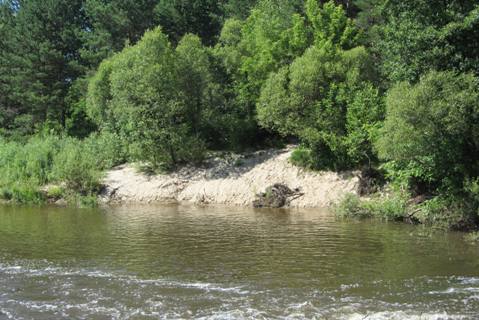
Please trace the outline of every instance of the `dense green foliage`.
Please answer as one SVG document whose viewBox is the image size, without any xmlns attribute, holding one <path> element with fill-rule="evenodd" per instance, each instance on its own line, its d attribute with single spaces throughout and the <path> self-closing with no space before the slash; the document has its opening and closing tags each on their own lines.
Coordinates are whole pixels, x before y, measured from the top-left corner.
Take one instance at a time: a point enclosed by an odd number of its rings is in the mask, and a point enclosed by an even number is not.
<svg viewBox="0 0 479 320">
<path fill-rule="evenodd" d="M 459 227 L 476 223 L 479 219 L 479 5 L 476 0 L 431 2 L 423 0 L 400 1 L 396 0 L 221 0 L 140 0 L 1 0 L 0 9 L 0 180 L 3 198 L 36 203 L 46 196 L 40 187 L 50 184 L 59 184 L 51 193 L 68 193 L 74 201 L 98 192 L 101 171 L 124 161 L 142 161 L 161 169 L 172 169 L 184 163 L 200 163 L 208 150 L 228 149 L 237 150 L 291 141 L 300 144 L 290 160 L 295 164 L 313 169 L 362 169 L 364 173 L 381 167 L 389 183 L 388 198 L 375 198 L 368 203 L 349 197 L 339 211 L 358 216 L 377 215 Z M 407 197 L 423 198 L 421 204 L 407 204 Z"/>
<path fill-rule="evenodd" d="M 72 136 L 84 137 L 96 129 L 85 115 L 85 81 L 104 59 L 121 50 L 129 43 L 134 44 L 142 37 L 145 31 L 161 24 L 171 40 L 177 43 L 186 32 L 198 34 L 206 44 L 214 44 L 220 32 L 222 23 L 226 17 L 235 16 L 244 17 L 255 2 L 251 0 L 212 1 L 208 0 L 188 1 L 140 0 L 54 0 L 50 1 L 28 0 L 1 0 L 0 5 L 0 127 L 4 135 L 26 135 L 45 130 L 66 131 Z"/>
<path fill-rule="evenodd" d="M 368 162 L 373 158 L 370 139 L 371 131 L 382 118 L 381 99 L 372 82 L 374 78 L 369 55 L 364 47 L 355 47 L 358 41 L 358 33 L 352 22 L 341 8 L 328 1 L 321 9 L 316 1 L 307 1 L 305 6 L 306 16 L 293 15 L 291 24 L 292 28 L 284 34 L 281 41 L 285 51 L 284 56 L 292 59 L 291 63 L 270 74 L 267 80 L 263 82 L 259 99 L 257 103 L 258 120 L 261 125 L 285 135 L 297 136 L 311 152 L 304 152 L 303 156 L 294 158 L 296 163 L 314 168 L 329 168 L 342 169 Z"/>
<path fill-rule="evenodd" d="M 50 2 L 36 1 L 20 1 L 21 9 L 17 11 L 11 6 L 15 2 L 9 1 L 1 4 L 1 20 L 5 21 L 2 27 L 5 33 L 2 37 L 2 49 L 0 53 L 0 60 L 2 64 L 2 85 L 0 94 L 4 102 L 0 107 L 0 112 L 4 114 L 2 126 L 4 130 L 17 129 L 26 133 L 31 133 L 35 126 L 43 126 L 54 129 L 58 126 L 64 126 L 67 116 L 66 97 L 71 83 L 84 72 L 79 56 L 82 43 L 79 33 L 86 22 L 86 18 L 81 12 L 82 1 L 54 1 Z"/>
<path fill-rule="evenodd" d="M 127 48 L 100 65 L 99 71 L 91 81 L 88 96 L 89 114 L 101 125 L 112 128 L 129 143 L 132 152 L 138 159 L 150 161 L 154 166 L 170 168 L 185 162 L 198 162 L 202 159 L 206 146 L 224 145 L 228 144 L 228 129 L 223 132 L 222 128 L 228 128 L 226 115 L 232 113 L 226 108 L 221 85 L 215 78 L 210 55 L 197 36 L 187 35 L 181 39 L 177 47 L 173 48 L 160 28 L 147 32 L 137 45 Z"/>
<path fill-rule="evenodd" d="M 367 218 L 376 217 L 380 219 L 384 219 L 390 221 L 403 221 L 408 218 L 407 197 L 398 193 L 390 197 L 382 198 L 375 198 L 368 201 L 362 201 L 358 196 L 351 194 L 346 194 L 343 200 L 334 206 L 334 209 L 337 214 L 342 217 Z"/>
<path fill-rule="evenodd" d="M 380 156 L 384 159 L 390 160 L 389 166 L 393 167 L 398 179 L 402 179 L 411 187 L 423 188 L 417 192 L 427 192 L 439 188 L 443 190 L 452 190 L 463 187 L 464 182 L 478 176 L 479 172 L 479 81 L 471 74 L 465 74 L 457 75 L 452 72 L 431 72 L 422 77 L 419 83 L 415 85 L 400 83 L 391 89 L 387 97 L 387 116 L 377 144 Z"/>
<path fill-rule="evenodd" d="M 102 175 L 102 170 L 125 161 L 122 157 L 125 153 L 119 150 L 119 141 L 117 137 L 106 132 L 101 135 L 93 135 L 82 141 L 73 138 L 53 136 L 35 136 L 23 143 L 0 141 L 0 199 L 11 200 L 22 203 L 41 203 L 51 196 L 48 192 L 58 193 L 52 197 L 63 197 L 78 204 L 98 193 L 100 187 L 99 180 Z M 55 187 L 42 190 L 41 186 L 54 185 Z"/>
<path fill-rule="evenodd" d="M 373 26 L 371 31 L 375 40 L 372 44 L 372 50 L 379 54 L 382 62 L 380 68 L 385 78 L 393 82 L 398 81 L 418 81 L 421 75 L 431 69 L 442 70 L 474 71 L 477 73 L 479 65 L 479 45 L 477 40 L 479 35 L 479 10 L 477 1 L 473 0 L 445 1 L 436 2 L 432 5 L 430 1 L 421 0 L 407 1 L 395 0 L 391 1 L 381 1 L 376 6 L 377 13 L 381 18 L 383 22 Z"/>
<path fill-rule="evenodd" d="M 427 220 L 435 220 L 439 217 L 445 217 L 449 225 L 460 227 L 465 224 L 470 225 L 476 223 L 479 217 L 479 191 L 477 184 L 479 173 L 479 81 L 473 74 L 458 74 L 454 72 L 434 72 L 428 73 L 421 78 L 418 84 L 414 85 L 405 82 L 397 84 L 389 91 L 386 102 L 387 108 L 386 119 L 376 144 L 381 158 L 388 161 L 384 166 L 388 170 L 390 177 L 395 183 L 408 189 L 413 195 L 426 194 L 434 197 L 425 205 Z"/>
<path fill-rule="evenodd" d="M 267 80 L 261 94 L 258 105 L 258 118 L 261 124 L 285 135 L 298 136 L 311 151 L 304 164 L 314 168 L 331 168 L 342 169 L 367 162 L 373 159 L 370 136 L 383 116 L 381 100 L 377 91 L 367 79 L 368 58 L 365 49 L 360 47 L 346 51 L 342 51 L 328 47 L 312 47 L 292 63 L 289 68 L 285 68 L 274 74 Z"/>
</svg>

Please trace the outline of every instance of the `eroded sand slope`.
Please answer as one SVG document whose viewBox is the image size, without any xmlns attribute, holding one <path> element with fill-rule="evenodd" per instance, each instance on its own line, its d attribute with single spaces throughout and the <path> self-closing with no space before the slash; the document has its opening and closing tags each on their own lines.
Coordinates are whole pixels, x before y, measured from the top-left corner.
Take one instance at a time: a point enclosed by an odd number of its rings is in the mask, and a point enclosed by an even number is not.
<svg viewBox="0 0 479 320">
<path fill-rule="evenodd" d="M 288 161 L 293 148 L 288 148 L 281 150 L 272 150 L 260 151 L 247 155 L 230 155 L 226 157 L 209 159 L 202 168 L 186 167 L 172 174 L 150 175 L 139 172 L 133 165 L 126 165 L 120 166 L 108 172 L 103 182 L 106 187 L 103 197 L 103 202 L 140 203 L 165 202 L 171 201 L 188 202 L 198 204 L 220 204 L 244 206 L 250 206 L 256 194 L 263 191 L 269 186 L 276 183 L 284 183 L 292 189 L 299 188 L 304 195 L 291 201 L 289 207 L 326 207 L 346 193 L 356 191 L 358 179 L 353 172 L 339 174 L 334 172 L 312 172 L 294 166 Z"/>
</svg>

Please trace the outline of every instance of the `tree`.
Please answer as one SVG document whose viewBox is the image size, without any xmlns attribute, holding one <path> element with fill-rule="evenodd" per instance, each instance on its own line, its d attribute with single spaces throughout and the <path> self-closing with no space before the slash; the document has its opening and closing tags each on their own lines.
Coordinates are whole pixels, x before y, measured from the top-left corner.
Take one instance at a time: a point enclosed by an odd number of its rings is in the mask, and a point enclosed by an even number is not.
<svg viewBox="0 0 479 320">
<path fill-rule="evenodd" d="M 233 82 L 237 106 L 252 118 L 255 114 L 255 105 L 260 94 L 261 89 L 271 72 L 276 72 L 282 67 L 291 63 L 298 57 L 302 55 L 307 48 L 314 44 L 321 45 L 320 43 L 330 41 L 346 49 L 351 48 L 356 40 L 356 31 L 351 20 L 347 18 L 343 9 L 332 1 L 322 4 L 315 0 L 301 1 L 261 0 L 253 9 L 247 20 L 243 22 L 233 19 L 227 20 L 224 26 L 217 49 L 224 59 L 226 67 Z"/>
<path fill-rule="evenodd" d="M 12 100 L 11 84 L 12 78 L 12 49 L 14 32 L 13 34 L 14 26 L 14 14 L 12 8 L 12 4 L 9 2 L 0 2 L 0 128 L 4 129 L 12 123 L 13 119 L 19 112 L 19 111 Z"/>
<path fill-rule="evenodd" d="M 175 50 L 179 79 L 179 89 L 182 93 L 181 97 L 186 108 L 194 135 L 205 141 L 208 147 L 213 149 L 234 148 L 240 144 L 241 138 L 245 129 L 242 125 L 243 118 L 235 111 L 234 106 L 228 103 L 227 89 L 222 72 L 218 70 L 217 62 L 212 51 L 202 45 L 199 37 L 190 34 L 183 37 Z"/>
<path fill-rule="evenodd" d="M 182 36 L 188 33 L 192 33 L 200 36 L 204 44 L 211 45 L 215 43 L 220 32 L 223 21 L 223 14 L 224 16 L 223 5 L 224 1 L 208 0 L 160 0 L 155 9 L 159 23 L 163 28 L 164 32 L 169 35 L 170 39 L 176 43 L 180 40 Z"/>
<path fill-rule="evenodd" d="M 221 129 L 221 118 L 225 112 L 225 106 L 220 85 L 215 81 L 208 51 L 197 36 L 186 35 L 174 49 L 159 27 L 145 33 L 144 37 L 134 46 L 127 47 L 123 51 L 102 63 L 97 73 L 90 81 L 87 102 L 89 114 L 97 123 L 114 130 L 131 143 L 138 159 L 147 160 L 156 166 L 170 168 L 184 162 L 201 160 L 207 143 L 224 144 L 224 135 L 211 133 Z"/>
<path fill-rule="evenodd" d="M 67 107 L 64 100 L 70 86 L 84 71 L 80 57 L 80 50 L 83 45 L 81 35 L 87 27 L 87 19 L 82 10 L 84 3 L 80 0 L 73 1 L 55 0 L 45 2 L 29 0 L 20 1 L 19 7 L 10 4 L 2 5 L 4 14 L 7 6 L 16 12 L 10 16 L 7 38 L 1 52 L 2 59 L 9 60 L 6 64 L 6 73 L 2 76 L 3 90 L 8 91 L 8 108 L 13 111 L 17 119 L 23 124 L 27 116 L 32 120 L 24 124 L 30 129 L 36 125 L 47 123 L 49 127 L 60 128 L 65 126 L 67 114 Z"/>
<path fill-rule="evenodd" d="M 358 33 L 352 20 L 348 18 L 342 6 L 335 5 L 334 1 L 329 1 L 320 6 L 316 0 L 307 0 L 305 8 L 307 17 L 312 27 L 310 32 L 312 33 L 315 45 L 321 46 L 328 42 L 345 49 L 349 49 L 353 47 L 357 44 L 357 39 Z"/>
<path fill-rule="evenodd" d="M 479 106 L 479 82 L 472 74 L 458 74 L 450 72 L 431 72 L 421 78 L 420 82 L 414 85 L 404 82 L 395 85 L 388 93 L 386 102 L 387 108 L 386 120 L 377 143 L 377 147 L 381 158 L 390 162 L 391 173 L 404 182 L 417 192 L 434 192 L 439 189 L 445 191 L 461 190 L 467 179 L 475 179 L 479 173 Z"/>
<path fill-rule="evenodd" d="M 249 16 L 251 9 L 255 6 L 258 1 L 259 0 L 229 0 L 223 5 L 225 14 L 225 18 L 245 19 Z"/>
<path fill-rule="evenodd" d="M 311 152 L 301 165 L 317 168 L 329 168 L 342 169 L 366 163 L 374 159 L 370 142 L 370 137 L 382 117 L 381 100 L 378 92 L 368 80 L 368 55 L 364 48 L 357 48 L 346 51 L 340 51 L 331 47 L 320 47 L 313 46 L 306 51 L 304 55 L 294 61 L 291 66 L 282 68 L 279 72 L 271 74 L 262 91 L 258 104 L 258 120 L 261 125 L 287 136 L 296 136 Z"/>
<path fill-rule="evenodd" d="M 85 0 L 85 10 L 91 25 L 91 30 L 85 34 L 86 44 L 86 49 L 82 51 L 82 58 L 88 61 L 92 68 L 97 68 L 100 62 L 114 53 L 122 50 L 127 43 L 134 44 L 142 37 L 145 31 L 158 25 L 158 19 L 155 13 L 155 8 L 160 0 Z"/>
<path fill-rule="evenodd" d="M 120 136 L 129 141 L 133 148 L 139 148 L 142 157 L 151 161 L 156 165 L 164 161 L 170 164 L 177 161 L 176 150 L 174 146 L 184 134 L 184 122 L 182 118 L 182 107 L 174 102 L 176 84 L 173 55 L 173 51 L 166 36 L 158 29 L 147 33 L 137 45 L 128 47 L 101 64 L 97 73 L 90 81 L 88 93 L 88 108 L 89 114 L 97 123 L 119 132 Z"/>
<path fill-rule="evenodd" d="M 382 17 L 381 16 L 382 12 L 382 8 L 386 0 L 354 0 L 354 7 L 356 7 L 358 12 L 355 21 L 356 25 L 363 30 L 367 32 L 374 26 L 383 23 Z"/>
<path fill-rule="evenodd" d="M 291 26 L 291 17 L 297 9 L 296 1 L 274 0 L 260 0 L 253 9 L 250 16 L 244 21 L 234 18 L 226 20 L 220 35 L 219 40 L 213 51 L 214 56 L 218 63 L 217 72 L 221 74 L 225 85 L 224 89 L 228 105 L 233 107 L 228 122 L 228 126 L 239 133 L 231 136 L 232 145 L 236 146 L 257 144 L 267 135 L 258 128 L 255 118 L 256 111 L 255 106 L 261 87 L 271 71 L 272 72 L 288 61 L 289 49 L 285 47 L 287 31 Z"/>
<path fill-rule="evenodd" d="M 320 5 L 315 1 L 306 1 L 306 18 L 295 28 L 302 37 L 290 36 L 289 43 L 301 43 L 297 46 L 289 45 L 289 48 L 298 48 L 297 53 L 301 53 L 305 46 L 310 46 L 291 63 L 272 73 L 263 85 L 257 105 L 258 121 L 264 127 L 286 136 L 296 136 L 309 149 L 307 156 L 301 156 L 302 165 L 318 168 L 332 168 L 341 169 L 362 164 L 374 160 L 370 138 L 382 116 L 382 105 L 379 93 L 372 85 L 373 76 L 369 55 L 363 47 L 352 48 L 357 41 L 357 33 L 351 20 L 347 18 L 343 9 L 332 2 Z"/>
<path fill-rule="evenodd" d="M 476 0 L 460 1 L 441 1 L 431 5 L 430 1 L 421 0 L 407 1 L 393 0 L 395 1 L 384 1 L 379 7 L 380 15 L 379 24 L 370 31 L 373 50 L 381 59 L 382 63 L 381 69 L 384 77 L 393 83 L 397 81 L 404 81 L 417 82 L 422 75 L 430 70 L 456 70 L 464 72 L 477 72 L 479 64 L 479 49 L 477 40 L 479 25 L 479 7 Z"/>
<path fill-rule="evenodd" d="M 253 114 L 254 106 L 259 95 L 260 89 L 270 72 L 276 71 L 283 65 L 291 61 L 288 57 L 287 49 L 284 44 L 284 39 L 289 30 L 292 26 L 292 16 L 297 11 L 292 2 L 279 0 L 263 0 L 258 3 L 245 23 L 242 30 L 242 38 L 239 47 L 246 53 L 243 57 L 238 76 L 240 79 L 237 88 L 238 98 L 250 113 Z"/>
</svg>

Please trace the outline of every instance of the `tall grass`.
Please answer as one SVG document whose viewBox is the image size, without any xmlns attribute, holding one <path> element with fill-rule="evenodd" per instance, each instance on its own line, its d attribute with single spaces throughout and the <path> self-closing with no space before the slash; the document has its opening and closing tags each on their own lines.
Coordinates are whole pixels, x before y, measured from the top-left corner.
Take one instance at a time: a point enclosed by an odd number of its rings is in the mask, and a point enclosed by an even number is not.
<svg viewBox="0 0 479 320">
<path fill-rule="evenodd" d="M 122 145 L 117 136 L 105 132 L 100 135 L 93 135 L 83 140 L 79 140 L 74 138 L 49 135 L 45 136 L 34 136 L 25 143 L 12 141 L 0 140 L 0 199 L 21 203 L 27 203 L 40 204 L 46 201 L 47 195 L 41 188 L 47 185 L 55 185 L 62 186 L 62 196 L 74 204 L 83 203 L 88 199 L 87 203 L 92 203 L 91 199 L 98 193 L 103 170 L 125 161 L 126 156 Z"/>
<path fill-rule="evenodd" d="M 435 227 L 441 229 L 457 230 L 464 231 L 477 230 L 479 223 L 479 193 L 475 187 L 467 193 L 454 196 L 436 196 L 417 204 L 406 194 L 396 191 L 388 195 L 376 195 L 368 199 L 362 199 L 356 195 L 352 194 L 345 195 L 333 208 L 334 212 L 340 217 L 363 218 L 377 218 L 389 221 L 402 221 L 412 223 L 418 223 Z"/>
<path fill-rule="evenodd" d="M 352 194 L 346 194 L 342 200 L 333 207 L 333 209 L 337 215 L 343 217 L 366 218 L 378 218 L 390 221 L 402 221 L 408 217 L 407 210 L 407 197 L 397 193 L 387 197 L 377 197 L 367 200 L 363 200 L 356 195 Z"/>
</svg>

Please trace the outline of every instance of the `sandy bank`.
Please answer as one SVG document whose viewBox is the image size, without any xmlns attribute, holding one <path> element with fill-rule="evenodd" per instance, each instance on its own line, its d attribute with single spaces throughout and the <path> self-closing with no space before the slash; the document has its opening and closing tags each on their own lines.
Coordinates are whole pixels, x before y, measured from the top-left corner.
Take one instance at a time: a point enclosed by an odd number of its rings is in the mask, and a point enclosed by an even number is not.
<svg viewBox="0 0 479 320">
<path fill-rule="evenodd" d="M 281 150 L 272 150 L 260 151 L 246 155 L 235 155 L 229 154 L 207 160 L 204 166 L 199 168 L 187 167 L 170 174 L 150 175 L 139 172 L 133 165 L 123 165 L 109 171 L 103 181 L 106 188 L 102 198 L 103 203 L 142 203 L 165 202 L 188 202 L 196 204 L 220 204 L 244 206 L 251 206 L 256 194 L 263 191 L 269 186 L 276 183 L 283 183 L 293 189 L 298 187 L 304 195 L 291 201 L 289 207 L 326 207 L 346 193 L 355 192 L 358 184 L 358 177 L 352 172 L 338 174 L 334 172 L 312 172 L 296 167 L 289 163 L 289 158 L 293 148 L 289 148 Z"/>
</svg>

